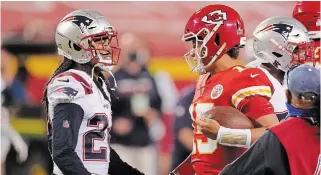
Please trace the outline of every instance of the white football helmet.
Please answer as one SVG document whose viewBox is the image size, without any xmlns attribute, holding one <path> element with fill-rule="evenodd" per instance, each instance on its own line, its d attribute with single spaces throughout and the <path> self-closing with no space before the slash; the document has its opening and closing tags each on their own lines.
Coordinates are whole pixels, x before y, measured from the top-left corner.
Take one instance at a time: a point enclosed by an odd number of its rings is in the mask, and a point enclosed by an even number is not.
<svg viewBox="0 0 321 175">
<path fill-rule="evenodd" d="M 118 64 L 120 49 L 118 45 L 117 32 L 113 26 L 108 22 L 104 16 L 97 12 L 93 10 L 85 9 L 81 9 L 72 12 L 68 14 L 60 21 L 56 30 L 55 38 L 58 49 L 58 54 L 62 55 L 78 63 L 82 64 L 87 63 L 91 61 L 94 65 L 100 68 L 104 71 L 111 71 L 114 65 Z"/>
<path fill-rule="evenodd" d="M 260 23 L 256 28 L 253 33 L 254 37 L 253 46 L 254 55 L 257 60 L 253 62 L 267 63 L 271 63 L 276 68 L 285 72 L 294 64 L 301 64 L 307 61 L 314 61 L 314 43 L 309 40 L 308 31 L 300 22 L 293 18 L 289 17 L 280 17 L 278 16 L 269 18 Z"/>
</svg>

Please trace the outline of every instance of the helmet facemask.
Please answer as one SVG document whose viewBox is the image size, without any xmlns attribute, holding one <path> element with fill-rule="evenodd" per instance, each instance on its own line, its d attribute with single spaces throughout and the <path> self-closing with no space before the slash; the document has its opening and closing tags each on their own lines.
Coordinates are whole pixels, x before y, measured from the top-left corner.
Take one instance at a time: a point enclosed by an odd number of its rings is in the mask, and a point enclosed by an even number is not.
<svg viewBox="0 0 321 175">
<path fill-rule="evenodd" d="M 314 55 L 314 41 L 311 41 L 307 42 L 301 42 L 298 44 L 295 45 L 297 46 L 293 49 L 292 53 L 292 59 L 290 64 L 289 67 L 290 69 L 293 65 L 298 64 L 304 64 L 308 62 L 312 62 L 314 67 L 316 63 L 316 61 Z"/>
<path fill-rule="evenodd" d="M 293 42 L 289 42 L 283 43 L 279 42 L 273 38 L 269 39 L 270 44 L 267 44 L 261 41 L 257 38 L 255 38 L 253 43 L 253 47 L 255 52 L 255 56 L 257 60 L 260 60 L 260 63 L 270 63 L 276 68 L 284 72 L 285 72 L 294 65 L 299 64 L 303 64 L 307 62 L 313 62 L 315 65 L 314 52 L 314 41 L 306 42 L 298 42 L 300 43 Z"/>
<path fill-rule="evenodd" d="M 115 64 L 116 66 L 118 63 L 121 48 L 120 50 L 118 43 L 117 34 L 115 31 L 106 31 L 98 33 L 92 35 L 88 35 L 82 38 L 78 44 L 80 48 L 86 52 L 91 58 L 91 60 L 95 65 L 96 66 L 100 67 L 103 71 L 111 71 L 111 70 Z"/>
<path fill-rule="evenodd" d="M 203 27 L 196 35 L 192 32 L 186 33 L 188 34 L 183 35 L 182 40 L 186 42 L 189 41 L 193 41 L 193 48 L 188 52 L 184 55 L 184 57 L 192 72 L 197 72 L 201 74 L 207 73 L 206 72 L 205 68 L 213 63 L 219 57 L 226 46 L 226 43 L 223 43 L 219 49 L 215 54 L 214 56 L 210 56 L 208 52 L 208 48 L 207 45 L 210 40 L 214 40 L 212 36 L 218 36 L 218 34 L 215 35 L 215 34 L 217 30 L 220 25 L 216 25 L 211 32 L 207 29 Z M 204 66 L 205 59 L 210 59 L 208 63 Z M 214 42 L 214 44 L 218 47 L 220 46 Z"/>
<path fill-rule="evenodd" d="M 202 59 L 205 59 L 207 56 L 207 48 L 204 44 L 203 36 L 198 36 L 201 34 L 199 33 L 207 32 L 209 33 L 207 29 L 204 28 L 196 34 L 195 34 L 191 32 L 189 33 L 184 35 L 182 39 L 186 42 L 192 42 L 193 46 L 192 49 L 185 54 L 184 53 L 184 57 L 192 72 L 205 72 L 204 66 L 205 67 L 204 62 L 203 64 Z"/>
</svg>

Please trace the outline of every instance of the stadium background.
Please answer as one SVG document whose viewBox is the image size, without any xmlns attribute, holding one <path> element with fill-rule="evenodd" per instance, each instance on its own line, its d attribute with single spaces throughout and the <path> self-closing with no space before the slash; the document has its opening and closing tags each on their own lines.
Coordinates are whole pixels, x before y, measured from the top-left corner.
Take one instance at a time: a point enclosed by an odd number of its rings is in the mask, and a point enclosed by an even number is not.
<svg viewBox="0 0 321 175">
<path fill-rule="evenodd" d="M 12 113 L 11 120 L 12 126 L 23 135 L 29 146 L 29 157 L 26 163 L 18 165 L 15 161 L 15 153 L 11 150 L 8 156 L 7 165 L 8 171 L 12 174 L 46 174 L 45 170 L 50 169 L 49 156 L 47 152 L 45 116 L 40 102 L 43 86 L 49 77 L 60 63 L 61 58 L 55 55 L 56 50 L 54 42 L 54 35 L 57 24 L 67 13 L 80 8 L 89 8 L 99 11 L 113 24 L 120 33 L 131 32 L 138 35 L 147 41 L 151 54 L 149 62 L 149 68 L 151 72 L 162 71 L 167 71 L 174 81 L 179 95 L 182 88 L 194 82 L 198 78 L 196 74 L 191 73 L 183 57 L 187 50 L 186 45 L 181 42 L 181 36 L 189 16 L 198 9 L 213 2 L 1 2 L 1 38 L 2 44 L 1 65 L 5 72 L 3 79 L 10 82 L 16 79 L 23 81 L 22 86 L 25 98 L 14 97 L 19 103 L 10 104 L 9 108 Z M 272 16 L 290 16 L 296 2 L 214 2 L 230 6 L 237 10 L 243 18 L 246 28 L 247 37 L 250 39 L 255 26 L 265 19 Z M 172 141 L 171 130 L 171 116 L 174 111 L 166 111 L 164 118 L 167 128 L 167 133 L 160 145 L 159 157 L 162 161 L 160 165 L 162 174 L 168 173 L 168 167 Z M 251 49 L 246 47 L 241 54 L 245 62 L 251 60 Z"/>
</svg>

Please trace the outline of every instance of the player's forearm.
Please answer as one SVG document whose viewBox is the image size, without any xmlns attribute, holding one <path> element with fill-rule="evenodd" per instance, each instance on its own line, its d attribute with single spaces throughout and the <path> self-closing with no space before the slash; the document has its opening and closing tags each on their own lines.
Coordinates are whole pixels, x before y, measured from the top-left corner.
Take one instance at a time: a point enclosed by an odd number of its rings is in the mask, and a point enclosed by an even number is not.
<svg viewBox="0 0 321 175">
<path fill-rule="evenodd" d="M 140 171 L 134 168 L 125 162 L 121 160 L 120 156 L 117 154 L 113 148 L 110 148 L 110 160 L 108 174 L 113 175 L 118 175 L 122 174 L 131 175 L 144 175 L 144 173 L 140 172 Z"/>
<path fill-rule="evenodd" d="M 54 109 L 54 117 L 52 121 L 52 131 L 53 135 L 52 144 L 52 158 L 55 163 L 64 174 L 71 174 L 90 175 L 90 174 L 83 164 L 82 161 L 75 151 L 76 145 L 78 141 L 79 129 L 83 118 L 84 112 L 80 106 L 75 104 L 69 103 L 61 104 L 57 105 Z"/>
<path fill-rule="evenodd" d="M 262 135 L 265 131 L 267 128 L 265 127 L 260 127 L 262 128 L 257 128 L 251 129 L 251 144 L 253 144 L 261 135 L 262 137 Z"/>
<path fill-rule="evenodd" d="M 237 147 L 242 147 L 247 148 L 252 144 L 263 134 L 266 129 L 265 127 L 250 129 L 234 129 L 222 127 L 219 130 L 218 136 L 217 139 L 219 143 L 226 146 Z"/>
<path fill-rule="evenodd" d="M 274 114 L 269 114 L 262 116 L 257 119 L 255 123 L 256 123 L 256 128 L 252 129 L 251 130 L 251 143 L 253 143 L 264 133 L 267 128 L 277 124 L 279 123 L 277 116 Z"/>
<path fill-rule="evenodd" d="M 84 166 L 82 162 L 76 153 L 71 149 L 58 150 L 54 148 L 53 151 L 53 160 L 63 174 L 68 174 L 87 175 L 91 175 L 91 174 Z"/>
</svg>

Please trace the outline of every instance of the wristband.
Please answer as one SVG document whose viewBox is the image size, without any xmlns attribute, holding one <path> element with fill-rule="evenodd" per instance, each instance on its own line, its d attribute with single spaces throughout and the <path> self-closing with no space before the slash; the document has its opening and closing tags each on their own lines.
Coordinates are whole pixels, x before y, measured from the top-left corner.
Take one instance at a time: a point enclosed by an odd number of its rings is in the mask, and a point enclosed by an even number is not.
<svg viewBox="0 0 321 175">
<path fill-rule="evenodd" d="M 251 141 L 251 130 L 249 129 L 232 129 L 221 126 L 219 129 L 217 136 L 217 141 L 222 145 L 236 147 L 241 147 L 246 148 L 250 147 Z"/>
</svg>

